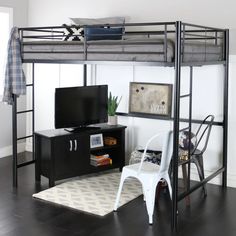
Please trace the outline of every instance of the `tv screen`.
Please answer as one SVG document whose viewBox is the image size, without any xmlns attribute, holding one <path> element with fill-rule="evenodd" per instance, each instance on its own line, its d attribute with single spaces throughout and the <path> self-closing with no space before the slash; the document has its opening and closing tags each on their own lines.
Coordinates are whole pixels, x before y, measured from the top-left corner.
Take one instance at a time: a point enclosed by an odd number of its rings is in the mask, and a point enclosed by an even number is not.
<svg viewBox="0 0 236 236">
<path fill-rule="evenodd" d="M 85 126 L 98 123 L 103 123 L 107 122 L 108 89 L 107 85 L 98 85 L 96 86 L 70 87 L 64 88 L 56 88 L 55 93 L 55 128 L 73 128 Z"/>
</svg>

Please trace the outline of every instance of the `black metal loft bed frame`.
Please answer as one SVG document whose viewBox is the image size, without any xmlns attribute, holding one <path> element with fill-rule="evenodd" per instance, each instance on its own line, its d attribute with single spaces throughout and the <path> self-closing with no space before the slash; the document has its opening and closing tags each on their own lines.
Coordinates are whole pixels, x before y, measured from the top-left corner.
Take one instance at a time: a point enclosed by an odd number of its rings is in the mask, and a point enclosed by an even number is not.
<svg viewBox="0 0 236 236">
<path fill-rule="evenodd" d="M 68 39 L 79 37 L 84 37 L 83 33 L 74 33 L 74 29 L 78 30 L 85 27 L 76 25 L 69 26 L 41 27 L 28 27 L 19 29 L 22 45 L 22 59 L 24 63 L 32 63 L 32 83 L 27 85 L 32 87 L 32 109 L 18 112 L 17 109 L 17 97 L 13 94 L 13 105 L 12 110 L 13 117 L 12 121 L 13 129 L 13 186 L 17 188 L 17 169 L 26 165 L 34 163 L 34 156 L 33 160 L 22 164 L 18 164 L 17 159 L 17 142 L 20 140 L 33 137 L 34 131 L 34 63 L 66 63 L 83 64 L 84 70 L 84 86 L 87 86 L 87 64 L 109 64 L 113 63 L 121 65 L 129 65 L 168 66 L 175 67 L 174 100 L 173 117 L 169 118 L 154 116 L 148 118 L 173 120 L 173 130 L 174 134 L 173 139 L 173 178 L 172 182 L 173 186 L 172 209 L 172 229 L 177 230 L 177 222 L 178 202 L 185 197 L 221 173 L 222 173 L 222 186 L 227 187 L 227 147 L 228 113 L 228 75 L 229 53 L 229 31 L 226 29 L 221 29 L 197 25 L 189 24 L 178 21 L 176 22 L 139 23 L 132 23 L 121 25 L 105 25 L 105 27 L 126 27 L 121 36 L 138 36 L 143 35 L 149 37 L 157 36 L 163 38 L 163 52 L 159 53 L 163 55 L 163 61 L 125 61 L 87 60 L 87 48 L 90 43 L 84 38 L 82 51 L 67 51 L 68 54 L 78 53 L 83 55 L 83 60 L 66 60 L 60 58 L 60 53 L 66 53 L 61 51 L 57 52 L 58 58 L 53 60 L 43 59 L 24 59 L 24 55 L 30 52 L 24 51 L 24 45 L 27 40 L 41 40 L 39 43 L 45 40 L 55 41 L 57 45 L 57 40 Z M 192 92 L 193 70 L 194 66 L 212 65 L 220 64 L 224 66 L 223 111 L 223 122 L 215 122 L 212 124 L 223 127 L 223 160 L 222 167 L 206 178 L 190 188 L 190 183 L 186 192 L 178 194 L 178 156 L 179 142 L 180 122 L 188 123 L 187 129 L 191 132 L 192 123 L 200 123 L 201 121 L 192 119 Z M 184 61 L 184 53 L 186 42 L 191 42 L 197 40 L 205 44 L 205 53 L 207 54 L 207 48 L 209 43 L 222 46 L 222 56 L 221 60 L 214 61 L 201 60 L 203 61 Z M 27 112 L 32 112 L 32 135 L 17 138 L 17 115 Z M 181 73 L 181 66 L 190 66 L 190 77 L 189 94 L 180 95 Z M 189 97 L 189 119 L 184 119 L 180 118 L 180 98 Z M 174 57 L 173 61 L 167 61 L 167 46 L 170 34 L 174 43 Z M 125 44 L 125 41 L 118 41 L 116 42 L 106 42 L 111 45 Z M 190 182 L 190 163 L 189 161 L 188 173 L 188 182 Z M 33 53 L 43 54 L 48 52 L 41 50 Z M 133 116 L 130 114 L 118 113 L 118 115 Z M 104 25 L 93 25 L 93 27 L 104 27 Z M 127 32 L 126 28 L 132 28 L 133 30 Z M 136 30 L 137 27 L 146 30 Z M 151 30 L 147 30 L 146 27 L 151 27 Z M 34 152 L 34 141 L 33 143 L 33 154 Z M 157 30 L 156 27 L 162 28 Z"/>
</svg>

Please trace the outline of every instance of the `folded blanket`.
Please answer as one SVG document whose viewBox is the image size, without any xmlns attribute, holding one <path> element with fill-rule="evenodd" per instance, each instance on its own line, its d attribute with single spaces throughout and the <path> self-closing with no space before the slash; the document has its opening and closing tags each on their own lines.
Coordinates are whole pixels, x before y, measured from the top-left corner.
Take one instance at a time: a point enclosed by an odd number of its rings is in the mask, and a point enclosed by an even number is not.
<svg viewBox="0 0 236 236">
<path fill-rule="evenodd" d="M 17 27 L 13 27 L 10 34 L 10 38 L 8 42 L 8 54 L 6 68 L 5 74 L 4 91 L 3 97 L 2 101 L 7 103 L 8 104 L 12 105 L 13 103 L 13 94 L 17 95 L 18 96 L 26 93 L 26 82 L 25 77 L 22 66 L 21 53 L 21 45 L 19 36 L 18 29 Z"/>
</svg>

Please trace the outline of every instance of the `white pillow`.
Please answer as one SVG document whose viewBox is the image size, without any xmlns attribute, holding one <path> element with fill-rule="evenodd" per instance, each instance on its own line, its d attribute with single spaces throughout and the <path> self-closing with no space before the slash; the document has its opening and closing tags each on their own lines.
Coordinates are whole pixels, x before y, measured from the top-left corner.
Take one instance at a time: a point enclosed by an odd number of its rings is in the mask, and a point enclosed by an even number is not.
<svg viewBox="0 0 236 236">
<path fill-rule="evenodd" d="M 85 25 L 102 24 L 124 24 L 125 22 L 125 18 L 123 17 L 107 17 L 105 18 L 96 18 L 98 19 L 94 18 L 93 19 L 91 18 L 70 18 L 75 24 L 80 25 Z"/>
</svg>

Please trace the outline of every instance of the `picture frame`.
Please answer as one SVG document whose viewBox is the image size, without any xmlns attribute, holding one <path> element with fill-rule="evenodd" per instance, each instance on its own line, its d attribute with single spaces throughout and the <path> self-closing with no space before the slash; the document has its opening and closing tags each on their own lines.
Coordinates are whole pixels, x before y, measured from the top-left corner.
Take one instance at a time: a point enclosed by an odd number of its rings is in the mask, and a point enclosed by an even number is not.
<svg viewBox="0 0 236 236">
<path fill-rule="evenodd" d="M 103 135 L 101 134 L 93 134 L 95 135 L 90 135 L 90 148 L 102 147 L 104 146 L 103 139 Z"/>
<path fill-rule="evenodd" d="M 156 116 L 162 116 L 169 117 L 171 116 L 172 102 L 172 90 L 173 84 L 157 83 L 132 82 L 130 82 L 129 106 L 129 113 L 134 114 L 138 114 L 139 116 L 146 117 L 155 115 Z"/>
</svg>

